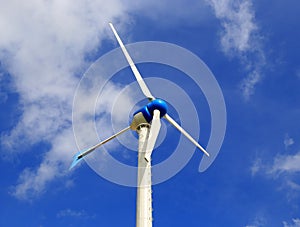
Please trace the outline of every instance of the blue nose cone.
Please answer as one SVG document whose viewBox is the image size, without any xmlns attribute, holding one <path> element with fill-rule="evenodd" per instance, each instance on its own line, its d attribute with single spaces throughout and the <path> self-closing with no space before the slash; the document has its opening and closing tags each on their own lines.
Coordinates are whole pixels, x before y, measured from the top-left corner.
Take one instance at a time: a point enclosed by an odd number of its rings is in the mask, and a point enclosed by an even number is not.
<svg viewBox="0 0 300 227">
<path fill-rule="evenodd" d="M 160 117 L 163 117 L 167 112 L 168 107 L 166 102 L 164 100 L 160 99 L 156 99 L 151 102 L 147 104 L 147 108 L 153 117 L 153 113 L 155 109 L 159 110 L 160 112 Z"/>
</svg>

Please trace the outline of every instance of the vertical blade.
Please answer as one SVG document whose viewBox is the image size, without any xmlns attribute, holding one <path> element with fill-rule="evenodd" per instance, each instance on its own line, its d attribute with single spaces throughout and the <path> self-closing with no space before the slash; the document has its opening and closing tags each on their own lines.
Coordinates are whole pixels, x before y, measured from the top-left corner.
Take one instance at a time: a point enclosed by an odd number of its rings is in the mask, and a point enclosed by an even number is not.
<svg viewBox="0 0 300 227">
<path fill-rule="evenodd" d="M 160 118 L 160 111 L 158 110 L 154 110 L 154 113 L 151 125 L 148 142 L 147 145 L 145 156 L 146 161 L 148 161 L 148 163 L 151 159 L 151 155 L 155 145 L 155 143 L 157 139 L 160 129 L 161 125 Z"/>
<path fill-rule="evenodd" d="M 168 121 L 178 130 L 185 136 L 196 146 L 206 155 L 209 157 L 209 153 L 198 143 L 179 125 L 174 119 L 167 114 L 163 117 Z"/>
<path fill-rule="evenodd" d="M 149 100 L 153 100 L 155 99 L 149 90 L 143 79 L 135 65 L 132 59 L 126 49 L 122 41 L 116 31 L 112 23 L 109 23 L 110 26 L 121 48 L 126 58 L 137 81 L 143 93 Z"/>
</svg>

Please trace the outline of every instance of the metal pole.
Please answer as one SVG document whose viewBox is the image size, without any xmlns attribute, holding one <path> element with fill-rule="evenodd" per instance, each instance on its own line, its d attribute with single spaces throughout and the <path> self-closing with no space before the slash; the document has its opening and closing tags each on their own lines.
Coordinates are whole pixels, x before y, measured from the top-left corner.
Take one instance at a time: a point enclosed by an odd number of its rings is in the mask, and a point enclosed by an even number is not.
<svg viewBox="0 0 300 227">
<path fill-rule="evenodd" d="M 137 197 L 136 221 L 136 227 L 152 227 L 152 194 L 151 185 L 152 187 L 151 180 L 151 159 L 148 163 L 145 159 L 145 155 L 147 143 L 149 135 L 149 130 L 150 124 L 142 124 L 137 128 L 137 132 L 139 136 L 138 162 Z"/>
</svg>

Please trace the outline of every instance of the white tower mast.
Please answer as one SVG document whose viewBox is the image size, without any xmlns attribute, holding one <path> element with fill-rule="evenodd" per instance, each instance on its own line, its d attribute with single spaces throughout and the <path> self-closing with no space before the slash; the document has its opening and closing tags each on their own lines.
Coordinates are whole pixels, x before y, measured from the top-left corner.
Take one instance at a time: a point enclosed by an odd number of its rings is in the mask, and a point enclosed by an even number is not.
<svg viewBox="0 0 300 227">
<path fill-rule="evenodd" d="M 149 136 L 149 131 L 150 124 L 142 124 L 137 128 L 137 132 L 139 136 L 138 160 L 137 194 L 136 213 L 136 227 L 152 227 L 152 192 L 151 185 L 152 187 L 151 176 L 151 159 L 147 162 L 145 158 L 147 144 Z"/>
</svg>

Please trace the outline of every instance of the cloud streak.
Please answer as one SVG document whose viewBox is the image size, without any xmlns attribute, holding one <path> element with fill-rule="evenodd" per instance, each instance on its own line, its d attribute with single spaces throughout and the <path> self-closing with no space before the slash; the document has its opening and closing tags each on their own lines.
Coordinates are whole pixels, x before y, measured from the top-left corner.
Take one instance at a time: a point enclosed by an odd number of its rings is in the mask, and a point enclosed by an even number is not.
<svg viewBox="0 0 300 227">
<path fill-rule="evenodd" d="M 289 155 L 278 155 L 273 159 L 271 164 L 269 163 L 264 162 L 262 158 L 256 158 L 253 163 L 250 169 L 251 173 L 254 177 L 257 173 L 262 173 L 268 175 L 272 175 L 276 176 L 282 174 L 294 174 L 300 172 L 300 152 L 297 152 L 297 153 Z"/>
<path fill-rule="evenodd" d="M 82 218 L 86 219 L 95 218 L 95 215 L 92 216 L 88 214 L 85 210 L 78 210 L 68 209 L 64 209 L 66 210 L 62 210 L 58 212 L 56 216 L 59 218 L 63 218 L 67 217 L 74 218 Z"/>
<path fill-rule="evenodd" d="M 294 155 L 290 155 L 278 156 L 274 161 L 274 163 L 271 169 L 271 172 L 274 173 L 296 173 L 300 172 L 300 152 L 299 152 Z"/>
<path fill-rule="evenodd" d="M 238 56 L 249 74 L 241 81 L 240 88 L 242 91 L 243 96 L 247 101 L 253 94 L 256 86 L 261 80 L 263 76 L 262 72 L 266 61 L 265 55 L 262 47 L 261 36 L 259 33 L 259 29 L 255 20 L 255 14 L 251 0 L 242 1 L 228 0 L 207 0 L 213 9 L 216 16 L 221 22 L 222 26 L 222 31 L 220 37 L 221 46 L 224 53 L 229 56 Z"/>
<path fill-rule="evenodd" d="M 246 1 L 216 0 L 210 0 L 209 2 L 213 8 L 215 13 L 216 17 L 220 19 L 222 24 L 223 29 L 221 37 L 221 43 L 224 53 L 238 52 L 242 52 L 249 51 L 252 47 L 251 39 L 253 34 L 257 29 L 257 27 L 254 21 L 254 13 L 252 7 L 251 1 Z"/>
<path fill-rule="evenodd" d="M 296 152 L 298 153 L 287 155 L 288 154 L 282 155 L 278 155 L 270 162 L 261 158 L 256 158 L 253 163 L 250 169 L 251 174 L 254 178 L 254 176 L 261 175 L 272 180 L 277 182 L 280 190 L 285 190 L 285 193 L 290 201 L 290 199 L 299 196 L 300 186 L 297 177 L 300 171 L 300 152 Z"/>
</svg>

